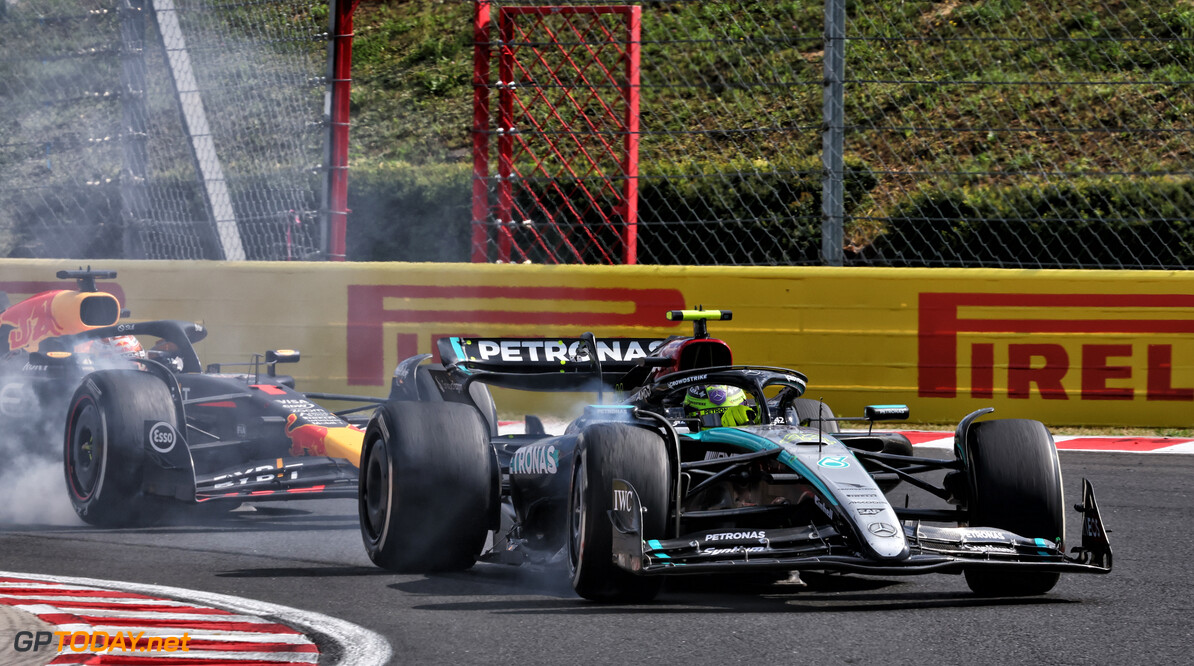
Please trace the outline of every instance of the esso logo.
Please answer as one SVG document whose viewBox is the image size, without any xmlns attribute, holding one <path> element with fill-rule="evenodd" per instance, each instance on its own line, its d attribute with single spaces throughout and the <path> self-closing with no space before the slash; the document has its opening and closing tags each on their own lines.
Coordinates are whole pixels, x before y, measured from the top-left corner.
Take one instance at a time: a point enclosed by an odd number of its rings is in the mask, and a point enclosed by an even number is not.
<svg viewBox="0 0 1194 666">
<path fill-rule="evenodd" d="M 175 430 L 170 424 L 163 422 L 157 422 L 150 427 L 148 436 L 149 442 L 153 449 L 161 453 L 168 453 L 173 449 L 176 443 L 177 436 Z"/>
</svg>

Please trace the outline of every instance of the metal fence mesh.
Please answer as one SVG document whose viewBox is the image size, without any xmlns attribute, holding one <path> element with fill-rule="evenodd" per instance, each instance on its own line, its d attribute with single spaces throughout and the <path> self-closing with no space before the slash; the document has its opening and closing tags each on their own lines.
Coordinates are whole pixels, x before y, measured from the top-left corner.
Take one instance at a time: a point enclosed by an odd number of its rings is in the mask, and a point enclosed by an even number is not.
<svg viewBox="0 0 1194 666">
<path fill-rule="evenodd" d="M 860 265 L 1152 268 L 1180 268 L 1194 262 L 1194 181 L 1191 177 L 1194 98 L 1194 9 L 1130 1 L 1118 3 L 1002 0 L 980 3 L 879 1 L 845 6 L 844 0 L 828 0 L 826 5 L 781 1 L 662 0 L 641 3 L 642 29 L 638 255 L 640 263 L 775 265 L 836 263 L 821 254 L 821 234 L 835 225 L 842 238 L 837 263 Z M 826 69 L 827 17 L 836 8 L 845 14 L 840 30 L 844 68 Z M 835 117 L 825 84 L 841 81 L 842 113 Z M 837 144 L 826 138 L 836 127 L 841 136 Z M 538 3 L 490 3 L 494 8 Z"/>
<path fill-rule="evenodd" d="M 980 3 L 896 1 L 803 3 L 792 0 L 654 0 L 628 3 L 641 8 L 636 247 L 616 254 L 655 264 L 799 265 L 808 264 L 1034 267 L 1183 268 L 1194 262 L 1194 149 L 1194 10 L 1184 3 L 995 0 Z M 327 46 L 327 0 L 0 0 L 0 256 L 295 259 L 319 254 Z M 397 71 L 373 71 L 365 81 L 412 78 L 423 97 L 392 103 L 418 111 L 361 113 L 352 132 L 390 154 L 419 156 L 420 179 L 439 178 L 429 162 L 465 163 L 469 99 L 443 96 L 443 86 L 469 78 L 466 58 L 431 57 L 473 37 L 466 10 L 541 5 L 593 7 L 607 3 L 565 0 L 550 3 L 410 0 L 385 11 L 457 16 L 458 37 L 442 34 L 413 50 L 429 57 L 409 57 Z M 420 219 L 352 217 L 352 227 L 418 226 Z M 477 84 L 497 98 L 498 44 L 491 34 L 492 77 Z M 477 188 L 497 199 L 497 168 Z M 443 193 L 455 186 L 412 180 L 412 186 Z M 373 88 L 358 98 L 365 107 L 387 91 Z M 487 132 L 501 126 L 493 102 Z M 443 210 L 466 210 L 466 194 Z M 827 67 L 827 56 L 841 52 L 841 67 Z M 373 55 L 387 47 L 374 36 Z"/>
<path fill-rule="evenodd" d="M 879 181 L 868 202 L 855 211 L 849 234 L 864 247 L 857 260 L 867 263 L 962 266 L 1152 268 L 1187 266 L 1194 257 L 1194 235 L 1190 235 L 1192 118 L 1191 57 L 1194 53 L 1194 11 L 1174 4 L 1037 2 L 1031 3 L 868 5 L 848 23 L 846 117 L 848 150 L 857 153 Z M 917 26 L 916 32 L 893 30 L 900 25 Z"/>
<path fill-rule="evenodd" d="M 821 88 L 818 58 L 811 56 L 821 43 L 820 31 L 810 23 L 808 36 L 793 32 L 800 17 L 818 16 L 796 3 L 760 3 L 750 12 L 735 3 L 671 1 L 642 3 L 640 104 L 637 187 L 637 259 L 639 263 L 676 264 L 794 264 L 815 261 L 818 248 L 807 248 L 800 239 L 820 226 L 819 200 L 808 188 L 819 188 L 819 165 L 816 160 Z M 584 49 L 597 50 L 604 42 L 580 40 L 576 67 L 585 67 Z M 536 48 L 533 40 L 501 45 L 495 37 L 492 50 Z M 504 8 L 537 3 L 487 3 L 496 17 Z M 576 261 L 576 257 L 560 251 L 548 261 Z M 523 136 L 536 137 L 536 127 L 516 127 Z M 592 128 L 578 122 L 573 129 L 579 135 L 588 134 Z M 556 2 L 557 6 L 589 6 L 595 3 Z M 500 179 L 491 177 L 490 190 L 500 191 Z M 495 110 L 491 127 L 502 126 Z M 556 136 L 543 136 L 544 140 L 567 141 Z M 611 189 L 621 188 L 615 177 Z"/>
<path fill-rule="evenodd" d="M 323 110 L 327 4 L 305 0 L 37 0 L 0 0 L 0 256 L 83 257 L 305 259 L 319 252 L 320 174 L 324 135 Z"/>
<path fill-rule="evenodd" d="M 623 7 L 556 7 L 548 8 L 503 8 L 498 12 L 499 66 L 495 219 L 507 222 L 473 249 L 474 260 L 485 261 L 492 244 L 495 260 L 560 263 L 636 263 L 636 159 L 638 106 L 637 91 L 639 11 Z"/>
<path fill-rule="evenodd" d="M 643 263 L 682 264 L 795 264 L 816 262 L 817 246 L 804 241 L 820 226 L 818 150 L 822 80 L 819 58 L 812 55 L 821 48 L 820 15 L 801 3 L 777 2 L 767 8 L 736 3 L 672 2 L 644 11 L 640 173 Z M 678 50 L 690 55 L 677 58 Z"/>
</svg>

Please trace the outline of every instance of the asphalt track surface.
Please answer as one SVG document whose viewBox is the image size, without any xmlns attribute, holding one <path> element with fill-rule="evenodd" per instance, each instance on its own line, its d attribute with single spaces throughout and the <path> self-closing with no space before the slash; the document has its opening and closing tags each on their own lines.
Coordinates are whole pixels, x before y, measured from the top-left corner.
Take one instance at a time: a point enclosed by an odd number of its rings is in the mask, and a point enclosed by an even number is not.
<svg viewBox="0 0 1194 666">
<path fill-rule="evenodd" d="M 1194 662 L 1194 519 L 1194 457 L 1186 455 L 1061 452 L 1068 506 L 1079 501 L 1080 478 L 1092 480 L 1116 555 L 1111 575 L 1069 575 L 1043 598 L 985 599 L 970 595 L 961 576 L 815 579 L 808 586 L 743 584 L 692 580 L 671 582 L 657 601 L 645 606 L 599 606 L 574 597 L 558 571 L 480 564 L 466 573 L 402 577 L 372 567 L 362 550 L 353 500 L 315 500 L 267 505 L 194 524 L 106 531 L 77 526 L 0 525 L 0 570 L 109 579 L 187 588 L 266 601 L 330 615 L 378 632 L 392 644 L 394 664 L 737 663 L 800 664 L 918 663 L 939 664 L 1177 664 Z M 1068 542 L 1079 542 L 1077 513 L 1067 513 Z M 903 503 L 902 490 L 889 496 Z"/>
</svg>

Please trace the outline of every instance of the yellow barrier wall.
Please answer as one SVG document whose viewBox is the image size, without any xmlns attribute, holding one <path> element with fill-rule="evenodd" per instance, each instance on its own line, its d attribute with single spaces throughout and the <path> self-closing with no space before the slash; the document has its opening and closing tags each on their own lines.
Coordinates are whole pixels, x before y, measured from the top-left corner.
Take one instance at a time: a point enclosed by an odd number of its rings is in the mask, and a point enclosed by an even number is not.
<svg viewBox="0 0 1194 666">
<path fill-rule="evenodd" d="M 1194 274 L 1182 272 L 907 269 L 668 267 L 560 267 L 470 264 L 141 262 L 95 262 L 95 268 L 119 271 L 114 289 L 137 320 L 167 318 L 204 321 L 211 333 L 198 349 L 204 363 L 248 360 L 251 353 L 280 348 L 300 349 L 303 362 L 283 369 L 308 390 L 384 395 L 393 367 L 402 356 L 432 351 L 433 340 L 444 335 L 519 336 L 573 336 L 587 330 L 603 337 L 690 334 L 690 325 L 665 322 L 663 310 L 700 305 L 734 310 L 733 322 L 711 322 L 711 332 L 732 344 L 736 362 L 788 366 L 810 376 L 809 397 L 824 398 L 839 415 L 858 415 L 866 403 L 908 403 L 917 421 L 953 422 L 975 408 L 994 405 L 999 416 L 1033 418 L 1057 425 L 1136 425 L 1190 427 L 1194 422 Z M 53 276 L 57 270 L 79 268 L 80 261 L 8 260 L 0 263 L 0 286 L 14 301 L 37 290 L 63 287 Z M 515 393 L 498 397 L 504 414 L 543 413 L 538 395 Z"/>
</svg>

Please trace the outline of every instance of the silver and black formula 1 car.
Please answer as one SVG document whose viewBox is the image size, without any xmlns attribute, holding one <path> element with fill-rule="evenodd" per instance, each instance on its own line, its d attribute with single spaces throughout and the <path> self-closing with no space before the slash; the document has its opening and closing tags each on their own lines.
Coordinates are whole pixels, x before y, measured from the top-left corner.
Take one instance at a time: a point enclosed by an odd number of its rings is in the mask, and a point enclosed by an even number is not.
<svg viewBox="0 0 1194 666">
<path fill-rule="evenodd" d="M 1051 591 L 1062 573 L 1107 573 L 1111 567 L 1111 551 L 1090 483 L 1084 480 L 1081 545 L 1066 553 L 1061 472 L 1052 435 L 1039 421 L 982 419 L 991 408 L 968 415 L 957 426 L 954 458 L 916 457 L 906 436 L 873 430 L 874 421 L 907 418 L 906 406 L 868 406 L 869 430 L 845 433 L 824 403 L 803 398 L 806 376 L 784 368 L 733 365 L 729 345 L 708 335 L 706 320 L 730 318 L 728 311 L 669 311 L 668 318 L 694 321 L 694 336 L 663 340 L 617 339 L 442 339 L 438 347 L 443 364 L 424 364 L 429 355 L 413 357 L 398 365 L 392 397 L 369 421 L 362 450 L 359 502 L 361 532 L 369 556 L 379 567 L 410 572 L 464 569 L 479 559 L 514 564 L 563 560 L 579 596 L 600 601 L 645 601 L 658 594 L 663 576 L 798 571 L 892 575 L 962 572 L 971 590 L 984 595 L 1037 595 Z M 526 434 L 498 435 L 493 400 L 485 385 L 527 390 L 621 390 L 623 402 L 589 406 L 558 435 L 546 435 L 539 418 L 527 417 Z M 726 426 L 723 413 L 692 414 L 683 408 L 684 398 L 694 386 L 741 387 L 751 423 Z M 903 482 L 927 492 L 940 506 L 894 506 L 884 494 Z"/>
<path fill-rule="evenodd" d="M 76 280 L 76 289 L 46 290 L 0 312 L 0 335 L 9 346 L 1 363 L 5 416 L 14 420 L 65 419 L 62 458 L 68 495 L 78 515 L 89 524 L 105 526 L 154 522 L 163 511 L 181 504 L 221 503 L 332 496 L 354 497 L 365 418 L 352 415 L 372 408 L 382 399 L 297 393 L 293 377 L 276 374 L 276 365 L 299 361 L 298 351 L 271 350 L 248 363 L 201 366 L 194 345 L 208 333 L 201 324 L 176 320 L 122 321 L 119 301 L 110 293 L 97 289 L 96 280 L 115 279 L 115 271 L 59 271 L 58 278 Z M 311 400 L 320 397 L 365 402 L 364 406 L 333 413 Z M 227 365 L 244 365 L 243 372 L 227 372 Z"/>
</svg>

